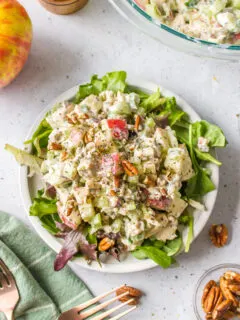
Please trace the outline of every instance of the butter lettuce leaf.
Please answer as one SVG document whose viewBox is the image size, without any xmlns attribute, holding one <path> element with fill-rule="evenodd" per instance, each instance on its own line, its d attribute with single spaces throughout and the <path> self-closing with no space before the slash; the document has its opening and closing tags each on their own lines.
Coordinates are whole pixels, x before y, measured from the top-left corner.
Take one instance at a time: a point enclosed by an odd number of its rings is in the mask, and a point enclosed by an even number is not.
<svg viewBox="0 0 240 320">
<path fill-rule="evenodd" d="M 47 121 L 46 119 L 43 119 L 34 133 L 31 140 L 26 141 L 25 144 L 33 143 L 32 144 L 32 154 L 36 155 L 40 157 L 42 154 L 42 149 L 43 149 L 47 148 L 49 135 L 50 135 L 53 129 Z"/>
<path fill-rule="evenodd" d="M 222 131 L 219 127 L 204 120 L 202 120 L 196 122 L 192 124 L 192 142 L 195 148 L 197 146 L 199 137 L 203 137 L 207 139 L 209 147 L 218 147 L 222 148 L 226 146 L 227 142 L 223 132 Z"/>
<path fill-rule="evenodd" d="M 54 199 L 46 197 L 43 190 L 39 190 L 37 195 L 33 200 L 33 202 L 30 208 L 30 215 L 39 217 L 40 219 L 46 215 L 51 215 L 57 213 L 57 207 L 56 203 L 57 201 L 54 197 Z"/>
<path fill-rule="evenodd" d="M 156 89 L 158 90 L 141 101 L 140 106 L 146 113 L 149 113 L 154 111 L 161 106 L 166 102 L 166 98 L 162 97 L 159 89 Z"/>
<path fill-rule="evenodd" d="M 160 249 L 156 247 L 152 246 L 142 246 L 140 247 L 139 247 L 133 252 L 132 253 L 135 258 L 140 259 L 148 258 L 152 260 L 163 268 L 168 268 L 174 261 L 167 253 Z"/>
<path fill-rule="evenodd" d="M 28 167 L 30 171 L 29 176 L 34 176 L 32 175 L 36 173 L 39 174 L 41 173 L 41 169 L 42 159 L 34 155 L 32 155 L 25 151 L 17 148 L 11 145 L 7 144 L 5 146 L 5 150 L 13 154 L 16 160 L 20 165 L 24 165 Z"/>
<path fill-rule="evenodd" d="M 169 256 L 173 256 L 177 254 L 180 250 L 182 246 L 182 238 L 180 234 L 176 237 L 176 238 L 172 240 L 168 240 L 164 246 L 163 245 L 163 249 L 167 254 Z"/>
<path fill-rule="evenodd" d="M 101 93 L 102 91 L 106 90 L 110 90 L 116 92 L 120 91 L 123 92 L 125 91 L 127 85 L 126 83 L 126 79 L 127 75 L 125 71 L 114 71 L 116 72 L 112 72 L 108 73 L 101 78 L 97 78 L 99 77 L 97 75 L 93 75 L 90 82 L 79 86 L 79 89 L 75 97 L 74 102 L 78 103 L 85 98 L 91 94 L 97 95 Z"/>
</svg>

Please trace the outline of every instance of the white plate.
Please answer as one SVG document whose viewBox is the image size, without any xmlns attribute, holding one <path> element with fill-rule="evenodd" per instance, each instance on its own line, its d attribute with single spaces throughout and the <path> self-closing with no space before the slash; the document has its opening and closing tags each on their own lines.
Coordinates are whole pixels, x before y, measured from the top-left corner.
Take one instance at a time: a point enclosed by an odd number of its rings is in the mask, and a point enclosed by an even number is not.
<svg viewBox="0 0 240 320">
<path fill-rule="evenodd" d="M 25 208 L 31 223 L 39 235 L 55 252 L 59 252 L 61 248 L 61 241 L 53 236 L 41 226 L 40 220 L 36 217 L 29 216 L 29 208 L 32 203 L 32 197 L 36 195 L 36 191 L 41 187 L 41 182 L 40 177 L 34 176 L 33 178 L 29 178 L 27 174 L 28 172 L 26 167 L 21 167 L 20 172 L 20 179 L 21 193 L 24 205 Z M 101 272 L 116 273 L 121 273 L 134 272 L 149 269 L 157 266 L 154 262 L 148 259 L 146 260 L 138 260 L 129 255 L 120 263 L 115 260 L 111 259 L 105 263 L 100 267 L 98 263 L 94 262 L 90 265 L 82 258 L 77 258 L 72 261 L 82 267 Z M 204 227 L 212 212 L 216 199 L 219 180 L 219 167 L 213 164 L 208 165 L 212 173 L 211 178 L 217 189 L 209 193 L 204 197 L 203 201 L 207 210 L 202 212 L 195 210 L 194 215 L 194 240 L 197 237 Z M 200 120 L 199 115 L 181 98 L 172 92 L 165 89 L 160 86 L 147 81 L 143 81 L 136 78 L 130 78 L 129 84 L 149 92 L 154 91 L 159 88 L 164 96 L 175 96 L 178 104 L 184 111 L 186 111 L 192 121 L 196 121 Z M 77 93 L 78 88 L 77 86 L 65 92 L 58 97 L 42 112 L 30 131 L 26 140 L 29 140 L 48 110 L 52 108 L 52 106 L 59 102 L 70 99 Z M 186 229 L 183 233 L 183 238 L 186 242 L 187 231 Z"/>
</svg>

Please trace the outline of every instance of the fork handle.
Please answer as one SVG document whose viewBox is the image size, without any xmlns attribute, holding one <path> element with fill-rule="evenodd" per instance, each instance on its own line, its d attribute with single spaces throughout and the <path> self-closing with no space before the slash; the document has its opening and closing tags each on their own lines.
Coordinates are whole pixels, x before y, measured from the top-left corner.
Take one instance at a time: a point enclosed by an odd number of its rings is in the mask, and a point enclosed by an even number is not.
<svg viewBox="0 0 240 320">
<path fill-rule="evenodd" d="M 5 316 L 6 316 L 7 320 L 14 320 L 13 314 L 13 310 L 8 310 L 4 312 Z"/>
</svg>

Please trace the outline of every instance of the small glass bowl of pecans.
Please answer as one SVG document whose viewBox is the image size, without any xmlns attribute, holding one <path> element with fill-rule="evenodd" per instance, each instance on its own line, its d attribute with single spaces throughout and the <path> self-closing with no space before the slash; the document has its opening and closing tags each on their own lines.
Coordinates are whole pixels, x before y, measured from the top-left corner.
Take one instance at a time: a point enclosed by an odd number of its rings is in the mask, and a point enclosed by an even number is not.
<svg viewBox="0 0 240 320">
<path fill-rule="evenodd" d="M 196 287 L 193 304 L 196 317 L 199 320 L 225 320 L 229 319 L 234 320 L 240 319 L 240 265 L 234 264 L 221 264 L 214 267 L 205 272 L 199 280 Z"/>
</svg>

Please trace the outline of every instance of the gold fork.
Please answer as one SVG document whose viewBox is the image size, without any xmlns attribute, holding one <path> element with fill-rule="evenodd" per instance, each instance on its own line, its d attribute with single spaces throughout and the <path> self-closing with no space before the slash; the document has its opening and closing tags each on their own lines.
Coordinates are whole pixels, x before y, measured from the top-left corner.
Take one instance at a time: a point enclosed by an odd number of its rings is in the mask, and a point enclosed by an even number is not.
<svg viewBox="0 0 240 320">
<path fill-rule="evenodd" d="M 9 270 L 2 260 L 0 258 L 0 311 L 4 313 L 7 319 L 8 320 L 14 320 L 13 313 L 15 307 L 19 299 L 19 295 L 14 278 L 13 277 Z"/>
<path fill-rule="evenodd" d="M 58 320 L 83 320 L 95 314 L 120 298 L 129 295 L 128 291 L 121 294 L 94 307 L 89 310 L 84 311 L 84 308 L 85 309 L 99 301 L 109 295 L 113 293 L 117 290 L 121 288 L 122 287 L 120 287 L 107 292 L 100 295 L 86 302 L 67 311 L 61 314 Z M 131 298 L 126 301 L 126 302 L 119 304 L 111 309 L 107 310 L 91 319 L 92 320 L 101 320 L 106 318 L 112 313 L 117 311 L 121 308 L 134 301 L 134 300 L 135 299 Z M 136 306 L 132 306 L 134 307 L 129 308 L 110 319 L 108 320 L 117 320 L 136 309 Z"/>
</svg>

